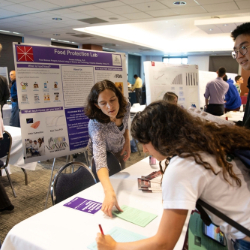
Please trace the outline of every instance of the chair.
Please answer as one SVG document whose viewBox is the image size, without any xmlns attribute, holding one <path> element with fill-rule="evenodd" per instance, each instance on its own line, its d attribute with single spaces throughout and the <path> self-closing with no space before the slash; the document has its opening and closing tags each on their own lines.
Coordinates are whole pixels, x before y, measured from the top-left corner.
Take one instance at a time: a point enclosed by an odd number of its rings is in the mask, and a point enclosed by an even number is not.
<svg viewBox="0 0 250 250">
<path fill-rule="evenodd" d="M 117 158 L 115 157 L 113 153 L 109 152 L 107 152 L 107 164 L 109 171 L 109 176 L 111 176 L 117 173 L 122 170 L 121 167 L 121 165 Z M 99 179 L 96 172 L 96 167 L 95 162 L 93 156 L 92 158 L 92 171 L 98 183 L 99 181 Z"/>
<path fill-rule="evenodd" d="M 6 131 L 4 131 L 2 140 L 0 140 L 0 158 L 6 157 L 5 164 L 1 159 L 0 162 L 0 170 L 4 169 L 8 178 L 9 182 L 13 192 L 14 197 L 16 198 L 16 194 L 10 177 L 9 172 L 7 168 L 9 161 L 11 148 L 12 142 L 12 138 L 10 134 Z"/>
<path fill-rule="evenodd" d="M 68 163 L 64 166 L 60 168 L 56 175 L 55 175 L 51 185 L 51 192 L 52 204 L 54 205 L 66 199 L 87 188 L 95 184 L 96 180 L 93 174 L 89 168 L 83 163 L 79 162 L 72 162 Z M 64 173 L 62 172 L 68 168 L 72 168 L 72 173 Z M 74 168 L 77 167 L 78 165 L 78 169 L 74 172 Z"/>
</svg>

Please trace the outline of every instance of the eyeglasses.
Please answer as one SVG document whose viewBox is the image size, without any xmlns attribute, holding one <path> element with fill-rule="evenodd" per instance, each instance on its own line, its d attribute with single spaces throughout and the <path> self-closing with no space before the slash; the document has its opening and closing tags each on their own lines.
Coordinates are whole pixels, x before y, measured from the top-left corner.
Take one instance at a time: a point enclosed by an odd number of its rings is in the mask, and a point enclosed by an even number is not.
<svg viewBox="0 0 250 250">
<path fill-rule="evenodd" d="M 238 56 L 238 52 L 240 52 L 243 57 L 248 51 L 247 48 L 250 47 L 250 45 L 248 46 L 243 45 L 243 46 L 239 48 L 240 49 L 232 52 L 232 56 L 235 60 Z"/>
</svg>

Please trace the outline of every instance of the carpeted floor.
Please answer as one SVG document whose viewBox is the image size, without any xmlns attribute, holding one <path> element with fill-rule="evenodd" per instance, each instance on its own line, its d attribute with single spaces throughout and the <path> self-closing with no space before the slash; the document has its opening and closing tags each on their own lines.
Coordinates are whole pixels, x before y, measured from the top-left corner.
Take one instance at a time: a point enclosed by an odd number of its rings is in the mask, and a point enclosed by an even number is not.
<svg viewBox="0 0 250 250">
<path fill-rule="evenodd" d="M 7 177 L 0 177 L 2 182 L 11 201 L 14 206 L 15 207 L 13 211 L 8 211 L 0 212 L 0 239 L 2 243 L 5 237 L 12 227 L 29 217 L 34 215 L 44 210 L 46 197 L 49 185 L 50 178 L 51 172 L 51 168 L 53 160 L 38 163 L 35 171 L 27 171 L 28 177 L 28 184 L 26 187 L 25 183 L 24 174 L 20 168 L 11 165 L 11 170 L 12 172 L 11 177 L 15 191 L 16 191 L 17 198 L 14 198 L 13 194 L 8 181 Z M 138 152 L 131 154 L 130 160 L 127 160 L 126 167 L 128 167 L 139 161 L 145 157 L 144 153 L 139 154 Z M 56 161 L 54 175 L 59 168 L 65 165 L 66 161 L 66 157 L 56 158 Z M 80 155 L 77 157 L 77 161 L 81 161 L 84 162 L 84 157 Z M 47 207 L 49 207 L 53 204 L 51 202 L 51 198 L 49 195 L 48 203 Z M 141 144 L 139 147 L 142 150 Z"/>
</svg>

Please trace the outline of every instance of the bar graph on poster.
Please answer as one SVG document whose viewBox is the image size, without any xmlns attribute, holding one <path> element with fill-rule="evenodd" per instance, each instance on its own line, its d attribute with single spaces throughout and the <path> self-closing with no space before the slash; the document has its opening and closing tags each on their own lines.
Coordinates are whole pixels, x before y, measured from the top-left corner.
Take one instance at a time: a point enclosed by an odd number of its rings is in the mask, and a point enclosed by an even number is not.
<svg viewBox="0 0 250 250">
<path fill-rule="evenodd" d="M 77 153 L 83 151 L 87 144 L 89 138 L 88 133 L 88 119 L 84 114 L 87 98 L 93 85 L 97 82 L 106 79 L 113 81 L 124 94 L 128 98 L 127 84 L 126 61 L 126 55 L 122 53 L 111 53 L 59 47 L 21 44 L 13 44 L 19 109 L 24 158 L 25 163 L 44 160 Z"/>
<path fill-rule="evenodd" d="M 199 84 L 198 65 L 174 65 L 161 62 L 151 62 L 147 61 L 149 62 L 144 62 L 144 66 L 146 87 L 146 93 L 147 105 L 154 101 L 158 100 L 162 100 L 165 93 L 168 92 L 173 92 L 178 95 L 178 104 L 179 104 L 186 108 L 190 107 L 192 104 L 199 108 L 199 93 L 198 88 Z"/>
</svg>

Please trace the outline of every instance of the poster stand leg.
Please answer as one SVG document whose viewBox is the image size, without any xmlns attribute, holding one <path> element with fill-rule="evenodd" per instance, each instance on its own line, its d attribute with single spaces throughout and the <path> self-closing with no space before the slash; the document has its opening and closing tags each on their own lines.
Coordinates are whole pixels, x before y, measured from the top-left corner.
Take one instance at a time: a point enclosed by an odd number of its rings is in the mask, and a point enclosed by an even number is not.
<svg viewBox="0 0 250 250">
<path fill-rule="evenodd" d="M 28 178 L 26 170 L 23 168 L 21 168 L 24 173 L 25 177 L 25 185 L 28 185 Z"/>
<path fill-rule="evenodd" d="M 49 186 L 48 190 L 45 204 L 45 208 L 44 209 L 48 208 L 47 207 L 48 197 L 50 192 L 52 179 L 53 175 L 54 168 L 55 164 L 56 158 L 54 158 L 53 161 L 51 172 L 51 176 L 49 184 Z"/>
</svg>

